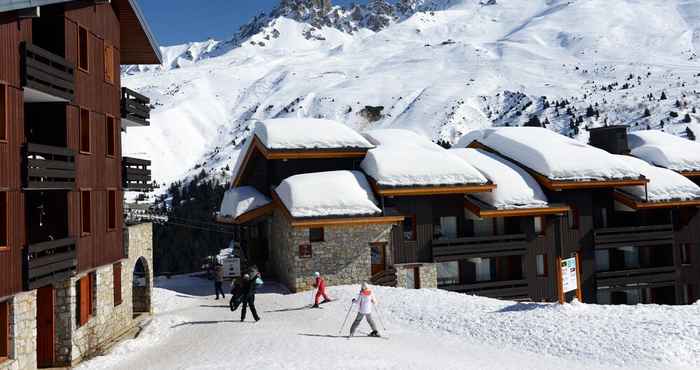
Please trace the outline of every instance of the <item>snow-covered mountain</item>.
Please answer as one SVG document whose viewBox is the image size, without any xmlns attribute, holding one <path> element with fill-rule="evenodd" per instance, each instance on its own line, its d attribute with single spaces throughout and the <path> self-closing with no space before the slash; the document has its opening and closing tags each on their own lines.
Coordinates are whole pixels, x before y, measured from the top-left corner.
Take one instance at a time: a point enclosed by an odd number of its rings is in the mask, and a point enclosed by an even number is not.
<svg viewBox="0 0 700 370">
<path fill-rule="evenodd" d="M 204 168 L 220 175 L 238 154 L 238 146 L 251 131 L 250 120 L 277 117 L 320 117 L 339 120 L 359 130 L 377 127 L 407 128 L 438 141 L 453 142 L 470 130 L 492 125 L 515 125 L 543 123 L 554 130 L 586 141 L 588 128 L 609 124 L 626 124 L 636 128 L 661 128 L 680 135 L 697 136 L 700 99 L 700 1 L 691 0 L 403 0 L 391 5 L 383 0 L 372 0 L 366 5 L 344 8 L 332 5 L 329 0 L 284 0 L 271 12 L 257 16 L 229 40 L 211 40 L 163 48 L 164 64 L 158 67 L 132 66 L 123 69 L 123 84 L 151 97 L 154 108 L 150 128 L 130 128 L 124 139 L 125 153 L 150 156 L 156 180 L 165 184 Z"/>
</svg>

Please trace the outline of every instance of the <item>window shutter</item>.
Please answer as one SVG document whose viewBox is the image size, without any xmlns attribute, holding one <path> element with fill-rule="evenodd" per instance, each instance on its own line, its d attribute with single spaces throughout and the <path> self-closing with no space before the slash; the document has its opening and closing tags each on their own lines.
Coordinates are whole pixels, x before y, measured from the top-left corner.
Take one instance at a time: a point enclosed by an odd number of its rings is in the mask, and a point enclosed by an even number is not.
<svg viewBox="0 0 700 370">
<path fill-rule="evenodd" d="M 114 305 L 117 306 L 122 303 L 122 286 L 121 281 L 122 267 L 121 263 L 113 264 L 113 270 L 114 292 Z"/>
<path fill-rule="evenodd" d="M 0 359 L 9 357 L 9 308 L 7 302 L 2 302 L 0 305 Z"/>
<path fill-rule="evenodd" d="M 80 279 L 79 282 L 80 293 L 79 300 L 79 320 L 80 326 L 84 325 L 89 321 L 90 306 L 89 302 L 90 298 L 90 293 L 89 288 L 90 280 L 87 276 Z"/>
</svg>

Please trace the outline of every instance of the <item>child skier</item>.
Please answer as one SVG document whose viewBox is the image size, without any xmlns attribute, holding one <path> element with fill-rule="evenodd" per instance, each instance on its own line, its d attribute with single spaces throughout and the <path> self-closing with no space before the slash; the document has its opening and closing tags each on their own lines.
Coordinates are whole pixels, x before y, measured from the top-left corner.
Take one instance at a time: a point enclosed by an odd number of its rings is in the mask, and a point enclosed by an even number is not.
<svg viewBox="0 0 700 370">
<path fill-rule="evenodd" d="M 313 308 L 319 308 L 319 300 L 322 296 L 325 299 L 321 303 L 331 302 L 331 299 L 327 296 L 326 291 L 326 285 L 325 281 L 321 276 L 319 272 L 315 272 L 314 275 L 315 281 L 313 285 L 317 290 L 315 297 Z"/>
<path fill-rule="evenodd" d="M 353 304 L 358 302 L 358 313 L 356 318 L 351 327 L 349 337 L 352 337 L 363 318 L 366 318 L 372 330 L 369 336 L 374 337 L 379 337 L 381 336 L 378 331 L 375 323 L 372 317 L 372 311 L 373 305 L 377 304 L 377 300 L 366 282 L 362 283 L 361 290 L 357 298 L 353 299 Z"/>
</svg>

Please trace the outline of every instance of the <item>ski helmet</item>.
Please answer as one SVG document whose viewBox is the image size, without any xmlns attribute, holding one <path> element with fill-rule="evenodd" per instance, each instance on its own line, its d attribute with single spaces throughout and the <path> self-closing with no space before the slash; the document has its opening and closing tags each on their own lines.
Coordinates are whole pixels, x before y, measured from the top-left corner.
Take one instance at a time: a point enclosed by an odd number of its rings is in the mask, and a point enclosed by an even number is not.
<svg viewBox="0 0 700 370">
<path fill-rule="evenodd" d="M 318 272 L 314 272 L 313 275 L 315 277 L 320 277 L 320 273 Z"/>
<path fill-rule="evenodd" d="M 363 282 L 361 286 L 361 290 L 367 290 L 369 287 L 367 283 L 368 282 Z"/>
</svg>

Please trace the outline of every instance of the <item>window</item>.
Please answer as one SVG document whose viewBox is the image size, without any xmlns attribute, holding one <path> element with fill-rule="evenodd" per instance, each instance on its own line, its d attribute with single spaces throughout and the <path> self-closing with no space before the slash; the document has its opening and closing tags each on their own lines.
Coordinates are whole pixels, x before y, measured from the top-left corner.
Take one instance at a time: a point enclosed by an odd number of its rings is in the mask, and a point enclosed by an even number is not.
<svg viewBox="0 0 700 370">
<path fill-rule="evenodd" d="M 78 68 L 86 72 L 89 72 L 89 45 L 88 47 L 89 39 L 89 35 L 87 29 L 79 26 L 78 29 Z"/>
<path fill-rule="evenodd" d="M 403 226 L 403 230 L 404 240 L 411 241 L 417 240 L 416 239 L 416 217 L 414 216 L 409 216 L 404 219 Z"/>
<path fill-rule="evenodd" d="M 108 230 L 113 230 L 117 228 L 117 190 L 107 190 L 108 200 L 108 212 L 107 219 L 108 221 L 107 226 Z"/>
<path fill-rule="evenodd" d="M 536 234 L 541 236 L 546 235 L 546 223 L 544 217 L 535 217 L 534 220 L 534 230 Z"/>
<path fill-rule="evenodd" d="M 547 262 L 547 255 L 543 254 L 538 254 L 536 257 L 536 275 L 539 277 L 545 277 L 548 275 Z"/>
<path fill-rule="evenodd" d="M 106 155 L 112 157 L 116 155 L 116 128 L 115 119 L 113 116 L 107 115 L 106 118 Z"/>
<path fill-rule="evenodd" d="M 303 244 L 299 245 L 299 257 L 302 258 L 311 258 L 312 256 L 312 245 L 307 243 L 308 244 Z"/>
<path fill-rule="evenodd" d="M 453 239 L 457 238 L 457 217 L 452 216 L 448 217 L 440 217 L 439 239 Z"/>
<path fill-rule="evenodd" d="M 459 261 L 450 261 L 448 262 L 442 262 L 437 264 L 437 280 L 438 286 L 454 285 L 459 284 L 460 280 L 459 269 Z"/>
<path fill-rule="evenodd" d="M 681 263 L 684 265 L 690 265 L 692 260 L 691 259 L 691 245 L 689 244 L 682 244 L 680 245 L 681 251 Z"/>
<path fill-rule="evenodd" d="M 81 191 L 81 231 L 84 236 L 91 233 L 91 191 Z"/>
<path fill-rule="evenodd" d="M 90 115 L 90 111 L 86 109 L 80 108 L 79 124 L 80 128 L 80 152 L 89 154 L 91 151 L 91 138 Z"/>
<path fill-rule="evenodd" d="M 324 240 L 324 229 L 322 228 L 310 228 L 309 231 L 309 241 L 312 242 L 323 242 Z"/>
<path fill-rule="evenodd" d="M 122 302 L 122 286 L 121 282 L 122 272 L 122 263 L 117 263 L 113 265 L 113 276 L 114 298 L 114 307 L 119 306 Z"/>
<path fill-rule="evenodd" d="M 5 249 L 9 247 L 8 232 L 8 225 L 9 221 L 8 212 L 8 207 L 7 192 L 0 192 L 0 249 Z"/>
<path fill-rule="evenodd" d="M 574 230 L 579 229 L 580 223 L 580 215 L 578 210 L 579 209 L 572 205 L 570 205 L 570 210 L 568 214 L 569 228 Z"/>
<path fill-rule="evenodd" d="M 9 347 L 10 349 L 9 340 L 9 305 L 7 301 L 3 302 L 0 302 L 0 363 L 9 358 Z"/>
<path fill-rule="evenodd" d="M 104 49 L 104 78 L 106 82 L 111 83 L 115 83 L 115 72 L 114 53 L 114 49 L 112 45 L 105 44 Z"/>
<path fill-rule="evenodd" d="M 94 286 L 96 282 L 96 277 L 94 271 L 78 280 L 76 283 L 77 300 L 78 304 L 76 305 L 77 309 L 78 326 L 82 326 L 86 324 L 94 314 Z"/>
<path fill-rule="evenodd" d="M 0 141 L 7 141 L 8 121 L 8 102 L 7 85 L 4 84 L 0 84 Z"/>
</svg>

